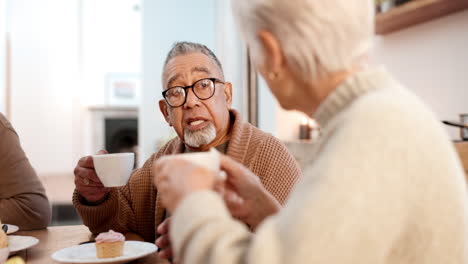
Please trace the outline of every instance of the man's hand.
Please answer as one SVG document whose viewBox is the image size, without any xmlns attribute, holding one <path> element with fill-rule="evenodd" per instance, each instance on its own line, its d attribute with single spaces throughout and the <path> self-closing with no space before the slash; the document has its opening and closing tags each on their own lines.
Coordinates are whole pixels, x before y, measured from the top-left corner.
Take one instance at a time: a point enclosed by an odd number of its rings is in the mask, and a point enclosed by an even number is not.
<svg viewBox="0 0 468 264">
<path fill-rule="evenodd" d="M 95 172 L 93 160 L 91 156 L 86 156 L 81 158 L 78 163 L 74 170 L 75 180 L 75 187 L 79 194 L 87 201 L 91 203 L 96 203 L 104 199 L 106 195 L 110 192 L 109 188 L 104 187 L 102 183 Z M 104 150 L 100 150 L 97 154 L 108 154 L 108 152 Z"/>
<path fill-rule="evenodd" d="M 228 157 L 229 156 L 221 155 L 221 169 L 227 173 L 227 178 L 224 190 L 224 200 L 233 217 L 234 217 L 248 224 L 254 230 L 265 218 L 276 213 L 280 209 L 280 205 L 276 199 L 264 188 L 259 178 L 248 169 L 241 164 Z"/>
</svg>

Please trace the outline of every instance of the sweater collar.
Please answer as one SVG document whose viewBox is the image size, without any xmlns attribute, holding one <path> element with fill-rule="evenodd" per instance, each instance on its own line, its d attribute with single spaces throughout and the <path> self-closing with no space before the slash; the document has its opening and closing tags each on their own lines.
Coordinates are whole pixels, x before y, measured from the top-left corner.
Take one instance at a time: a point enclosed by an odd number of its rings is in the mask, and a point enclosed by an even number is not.
<svg viewBox="0 0 468 264">
<path fill-rule="evenodd" d="M 369 69 L 362 71 L 350 76 L 331 93 L 328 96 L 319 106 L 314 115 L 314 117 L 321 127 L 325 127 L 330 120 L 350 105 L 361 96 L 371 91 L 385 87 L 392 79 L 389 73 L 381 67 L 374 69 Z"/>
<path fill-rule="evenodd" d="M 250 140 L 252 135 L 252 127 L 248 122 L 244 122 L 239 112 L 231 108 L 230 113 L 232 125 L 231 130 L 231 136 L 228 148 L 226 154 L 231 157 L 238 162 L 243 163 L 245 159 L 248 148 L 250 144 Z"/>
</svg>

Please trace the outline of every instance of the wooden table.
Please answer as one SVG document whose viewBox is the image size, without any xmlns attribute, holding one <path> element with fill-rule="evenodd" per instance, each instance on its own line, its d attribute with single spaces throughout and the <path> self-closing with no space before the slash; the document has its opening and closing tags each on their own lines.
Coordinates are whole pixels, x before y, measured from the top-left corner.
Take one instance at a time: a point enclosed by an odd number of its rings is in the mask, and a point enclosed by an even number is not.
<svg viewBox="0 0 468 264">
<path fill-rule="evenodd" d="M 92 240 L 92 235 L 87 227 L 83 225 L 78 225 L 76 226 L 64 226 L 50 227 L 46 229 L 33 231 L 20 231 L 14 234 L 15 235 L 33 236 L 40 240 L 39 244 L 33 247 L 18 253 L 19 256 L 23 257 L 27 264 L 44 264 L 55 263 L 50 256 L 56 251 L 68 247 L 80 244 L 80 243 Z M 134 261 L 129 263 L 136 264 L 167 264 L 167 261 L 159 259 L 155 253 L 151 255 Z"/>
</svg>

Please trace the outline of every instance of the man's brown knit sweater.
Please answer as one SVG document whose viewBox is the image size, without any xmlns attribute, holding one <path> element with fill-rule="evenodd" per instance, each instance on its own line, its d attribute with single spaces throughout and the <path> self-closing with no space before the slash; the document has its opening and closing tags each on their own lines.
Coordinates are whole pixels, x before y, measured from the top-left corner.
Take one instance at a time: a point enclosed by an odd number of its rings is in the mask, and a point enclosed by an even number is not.
<svg viewBox="0 0 468 264">
<path fill-rule="evenodd" d="M 75 191 L 73 198 L 74 205 L 81 216 L 85 225 L 95 234 L 111 229 L 121 232 L 133 232 L 139 234 L 147 241 L 153 242 L 157 236 L 155 229 L 163 220 L 165 211 L 162 206 L 153 183 L 154 176 L 152 170 L 152 163 L 163 155 L 183 153 L 185 146 L 179 138 L 174 138 L 146 161 L 143 167 L 134 171 L 127 185 L 119 188 L 113 188 L 104 202 L 95 206 L 89 206 L 83 203 L 83 198 Z M 231 110 L 232 124 L 231 137 L 226 154 L 237 161 L 243 164 L 253 172 L 260 177 L 261 181 L 268 191 L 272 193 L 280 203 L 284 204 L 296 181 L 301 175 L 299 166 L 283 144 L 277 139 L 271 135 L 261 131 L 248 123 L 242 121 L 238 112 Z"/>
</svg>

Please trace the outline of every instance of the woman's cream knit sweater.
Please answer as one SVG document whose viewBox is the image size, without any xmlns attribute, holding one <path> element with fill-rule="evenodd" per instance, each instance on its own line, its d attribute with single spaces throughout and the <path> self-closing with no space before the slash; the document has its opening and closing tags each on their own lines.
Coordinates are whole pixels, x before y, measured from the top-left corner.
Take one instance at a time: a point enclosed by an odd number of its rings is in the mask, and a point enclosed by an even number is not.
<svg viewBox="0 0 468 264">
<path fill-rule="evenodd" d="M 310 150 L 311 155 L 303 177 L 297 184 L 287 203 L 280 213 L 265 220 L 255 234 L 251 234 L 242 224 L 232 219 L 225 207 L 221 198 L 211 191 L 197 192 L 184 199 L 172 216 L 171 237 L 176 255 L 185 263 L 198 264 L 206 263 L 221 264 L 236 263 L 277 264 L 281 263 L 362 264 L 450 264 L 467 263 L 467 195 L 465 178 L 459 160 L 449 139 L 433 113 L 413 95 L 396 82 L 383 70 L 369 70 L 350 77 L 321 104 L 314 116 L 323 127 L 323 136 Z"/>
</svg>

